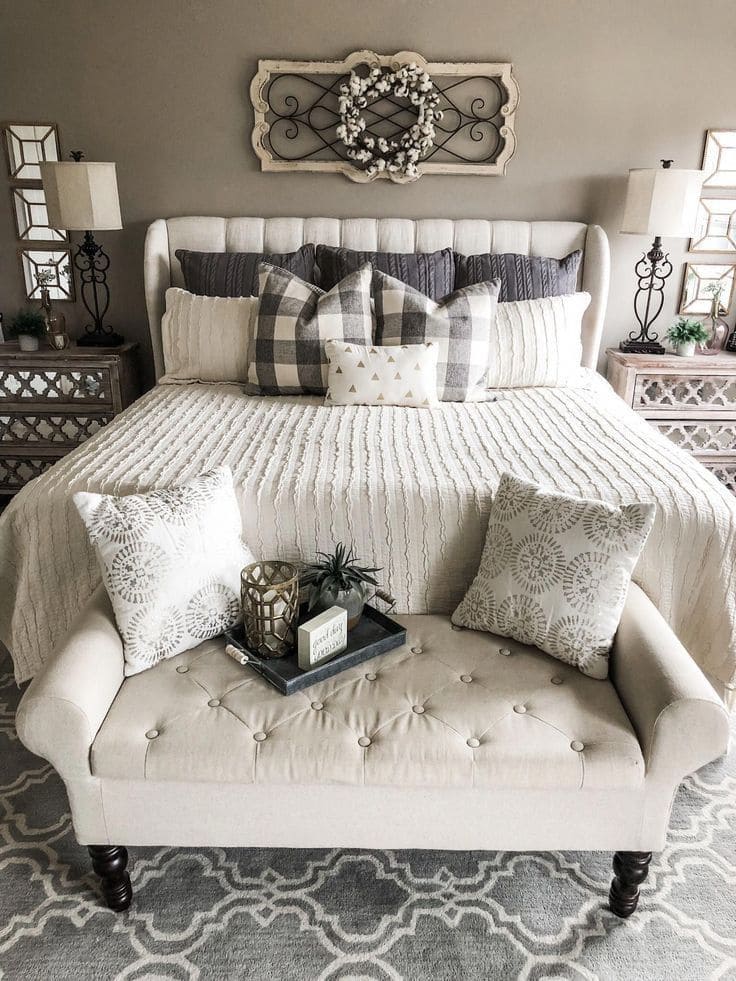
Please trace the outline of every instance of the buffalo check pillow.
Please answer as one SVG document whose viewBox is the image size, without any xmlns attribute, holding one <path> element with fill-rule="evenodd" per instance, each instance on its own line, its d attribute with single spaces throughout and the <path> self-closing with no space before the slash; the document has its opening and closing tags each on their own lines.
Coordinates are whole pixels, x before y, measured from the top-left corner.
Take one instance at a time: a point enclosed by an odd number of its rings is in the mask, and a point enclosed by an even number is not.
<svg viewBox="0 0 736 981">
<path fill-rule="evenodd" d="M 494 323 L 500 284 L 498 280 L 475 284 L 452 293 L 438 303 L 398 280 L 376 270 L 373 275 L 376 322 L 376 344 L 386 346 L 431 343 L 438 347 L 437 387 L 440 401 L 482 401 L 489 398 L 486 379 L 489 362 L 490 336 Z"/>
<path fill-rule="evenodd" d="M 324 348 L 326 340 L 332 339 L 368 346 L 372 340 L 372 320 L 370 291 L 372 268 L 369 263 L 347 276 L 326 292 L 283 269 L 263 262 L 259 271 L 259 302 L 251 348 L 247 390 L 249 394 L 276 395 L 324 394 L 327 387 L 327 361 Z"/>
</svg>

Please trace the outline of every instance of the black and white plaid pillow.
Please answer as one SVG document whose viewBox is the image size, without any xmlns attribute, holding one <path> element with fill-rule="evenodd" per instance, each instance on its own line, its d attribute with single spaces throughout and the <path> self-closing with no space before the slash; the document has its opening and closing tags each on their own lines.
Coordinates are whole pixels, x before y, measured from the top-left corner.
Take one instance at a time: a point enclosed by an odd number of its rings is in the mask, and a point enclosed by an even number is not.
<svg viewBox="0 0 736 981">
<path fill-rule="evenodd" d="M 396 279 L 376 270 L 373 275 L 376 322 L 376 345 L 389 345 L 432 343 L 439 347 L 437 384 L 441 401 L 482 401 L 488 398 L 486 377 L 488 372 L 490 335 L 494 323 L 500 284 L 498 280 L 480 283 L 455 291 L 438 303 Z"/>
<path fill-rule="evenodd" d="M 247 390 L 249 394 L 276 395 L 325 394 L 327 386 L 327 362 L 324 349 L 325 340 L 332 339 L 364 345 L 372 342 L 372 321 L 370 299 L 372 267 L 368 263 L 346 277 L 327 292 L 276 266 L 262 263 L 259 268 L 259 303 L 249 361 Z"/>
</svg>

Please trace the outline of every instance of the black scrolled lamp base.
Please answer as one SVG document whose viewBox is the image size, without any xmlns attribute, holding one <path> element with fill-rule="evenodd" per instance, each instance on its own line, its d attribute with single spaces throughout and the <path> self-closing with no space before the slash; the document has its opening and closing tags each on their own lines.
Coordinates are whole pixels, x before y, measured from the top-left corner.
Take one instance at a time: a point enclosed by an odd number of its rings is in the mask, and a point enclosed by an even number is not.
<svg viewBox="0 0 736 981">
<path fill-rule="evenodd" d="M 668 255 L 662 250 L 661 236 L 656 236 L 651 249 L 636 263 L 635 272 L 639 283 L 634 302 L 635 315 L 640 327 L 639 331 L 632 331 L 627 339 L 620 342 L 620 350 L 629 353 L 645 353 L 661 355 L 665 354 L 665 349 L 658 339 L 658 334 L 651 330 L 651 326 L 661 312 L 664 301 L 664 286 L 673 268 Z"/>
<path fill-rule="evenodd" d="M 110 262 L 109 258 L 102 248 L 95 240 L 91 232 L 87 231 L 75 254 L 74 263 L 80 275 L 82 299 L 84 306 L 94 321 L 84 327 L 86 332 L 78 341 L 78 345 L 96 347 L 116 347 L 125 343 L 125 339 L 111 328 L 104 325 L 104 317 L 109 306 L 110 293 L 107 284 L 107 272 Z"/>
</svg>

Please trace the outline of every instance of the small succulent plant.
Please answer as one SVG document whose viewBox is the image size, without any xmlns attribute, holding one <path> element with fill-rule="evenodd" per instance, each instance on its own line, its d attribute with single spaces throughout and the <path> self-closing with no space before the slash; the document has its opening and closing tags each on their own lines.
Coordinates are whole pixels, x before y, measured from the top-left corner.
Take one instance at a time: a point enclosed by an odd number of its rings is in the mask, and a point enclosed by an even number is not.
<svg viewBox="0 0 736 981">
<path fill-rule="evenodd" d="M 17 315 L 9 322 L 7 330 L 9 336 L 16 337 L 23 335 L 42 338 L 46 333 L 46 323 L 44 315 L 40 311 L 26 308 L 19 311 Z"/>
<path fill-rule="evenodd" d="M 673 345 L 677 346 L 693 342 L 698 343 L 702 343 L 708 340 L 709 334 L 701 321 L 696 319 L 680 318 L 667 331 L 667 338 Z"/>
<path fill-rule="evenodd" d="M 333 554 L 318 552 L 318 561 L 307 564 L 300 578 L 303 583 L 312 586 L 309 608 L 314 608 L 322 591 L 345 591 L 368 584 L 377 587 L 378 583 L 374 575 L 381 569 L 360 566 L 352 548 L 348 548 L 342 543 L 338 543 Z"/>
</svg>

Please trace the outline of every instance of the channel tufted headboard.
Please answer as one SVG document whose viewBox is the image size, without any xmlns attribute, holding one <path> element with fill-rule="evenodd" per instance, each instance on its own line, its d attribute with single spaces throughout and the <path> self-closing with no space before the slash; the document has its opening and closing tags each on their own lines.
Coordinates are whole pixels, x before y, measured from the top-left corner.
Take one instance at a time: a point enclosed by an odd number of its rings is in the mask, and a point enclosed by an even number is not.
<svg viewBox="0 0 736 981">
<path fill-rule="evenodd" d="M 155 220 L 148 229 L 144 252 L 144 272 L 146 300 L 157 379 L 164 373 L 160 322 L 165 308 L 165 290 L 171 286 L 183 286 L 182 273 L 174 252 L 180 248 L 202 251 L 279 252 L 292 251 L 309 242 L 366 250 L 404 252 L 429 252 L 449 247 L 467 255 L 489 252 L 561 257 L 576 249 L 583 249 L 579 287 L 592 294 L 592 302 L 586 313 L 583 326 L 583 365 L 596 367 L 609 288 L 610 260 L 608 240 L 601 227 L 577 222 L 555 221 L 494 221 L 478 219 L 408 219 L 332 218 L 180 217 Z"/>
</svg>

